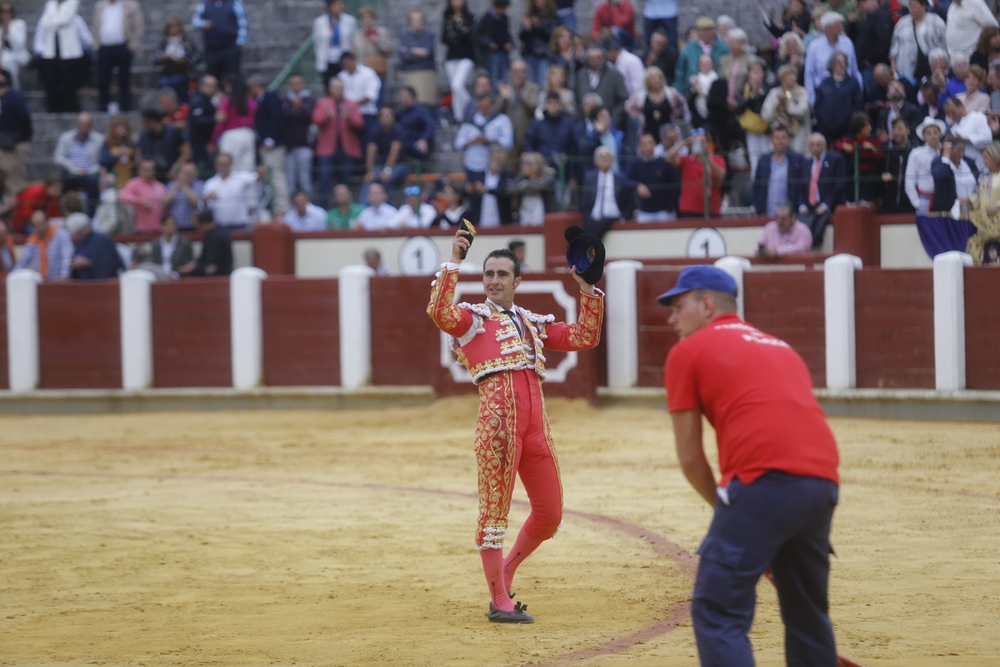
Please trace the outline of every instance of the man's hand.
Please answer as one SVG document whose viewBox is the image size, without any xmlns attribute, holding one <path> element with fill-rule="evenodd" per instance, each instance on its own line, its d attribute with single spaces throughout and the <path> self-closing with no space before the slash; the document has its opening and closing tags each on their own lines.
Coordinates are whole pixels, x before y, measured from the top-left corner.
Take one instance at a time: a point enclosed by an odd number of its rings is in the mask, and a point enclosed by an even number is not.
<svg viewBox="0 0 1000 667">
<path fill-rule="evenodd" d="M 420 139 L 415 142 L 414 147 L 417 152 L 423 153 L 427 153 L 429 148 L 428 143 L 425 139 Z"/>
<path fill-rule="evenodd" d="M 218 193 L 216 192 L 207 193 L 204 197 L 206 200 L 213 201 L 218 199 Z"/>
<path fill-rule="evenodd" d="M 705 456 L 702 439 L 702 417 L 699 410 L 685 410 L 671 413 L 677 453 L 680 466 L 685 476 L 694 489 L 714 508 L 716 502 L 716 484 L 714 473 Z"/>
<path fill-rule="evenodd" d="M 588 283 L 578 274 L 575 265 L 571 270 L 574 280 L 579 284 L 581 292 L 594 297 L 595 294 L 594 286 Z"/>
<path fill-rule="evenodd" d="M 211 30 L 214 26 L 213 22 L 209 20 L 204 20 L 203 23 L 203 30 Z"/>
<path fill-rule="evenodd" d="M 651 197 L 651 193 L 649 189 L 646 185 L 640 183 L 637 185 L 636 190 L 637 193 L 640 198 L 647 198 Z"/>
<path fill-rule="evenodd" d="M 79 269 L 88 268 L 92 266 L 92 259 L 79 255 L 75 255 L 71 260 L 71 268 L 75 270 L 75 269 Z"/>
<path fill-rule="evenodd" d="M 891 173 L 885 172 L 886 173 L 882 173 L 881 177 L 883 182 L 889 182 L 893 180 L 892 175 Z"/>
<path fill-rule="evenodd" d="M 826 213 L 829 209 L 825 203 L 822 203 L 817 207 L 816 212 L 818 215 L 822 215 Z"/>
<path fill-rule="evenodd" d="M 760 257 L 767 259 L 774 259 L 778 258 L 778 254 L 775 248 L 768 246 L 761 246 L 759 251 Z"/>
<path fill-rule="evenodd" d="M 463 229 L 459 229 L 456 233 L 455 237 L 453 241 L 451 263 L 458 264 L 462 263 L 462 255 L 469 249 L 471 242 L 469 239 L 469 233 Z"/>
</svg>

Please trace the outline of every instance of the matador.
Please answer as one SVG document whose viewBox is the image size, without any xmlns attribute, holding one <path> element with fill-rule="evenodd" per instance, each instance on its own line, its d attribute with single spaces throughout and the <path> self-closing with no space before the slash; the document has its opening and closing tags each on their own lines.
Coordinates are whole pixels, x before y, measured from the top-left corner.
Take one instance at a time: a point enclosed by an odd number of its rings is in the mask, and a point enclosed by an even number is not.
<svg viewBox="0 0 1000 667">
<path fill-rule="evenodd" d="M 541 383 L 546 375 L 543 350 L 576 351 L 594 348 L 599 342 L 603 316 L 603 294 L 574 271 L 574 277 L 581 287 L 579 320 L 574 324 L 558 323 L 552 315 L 538 315 L 514 304 L 515 291 L 521 282 L 518 258 L 508 249 L 493 250 L 484 261 L 483 280 L 486 302 L 454 304 L 459 264 L 470 244 L 466 231 L 460 230 L 454 239 L 451 262 L 445 263 L 433 285 L 427 313 L 438 327 L 451 337 L 452 348 L 479 388 L 480 404 L 475 443 L 478 478 L 479 513 L 476 540 L 490 594 L 488 620 L 501 623 L 530 623 L 534 620 L 519 601 L 515 606 L 511 587 L 518 566 L 544 541 L 555 535 L 562 519 L 562 492 L 558 462 L 545 412 Z M 530 513 L 505 559 L 503 553 L 515 474 L 519 476 L 530 500 Z"/>
</svg>

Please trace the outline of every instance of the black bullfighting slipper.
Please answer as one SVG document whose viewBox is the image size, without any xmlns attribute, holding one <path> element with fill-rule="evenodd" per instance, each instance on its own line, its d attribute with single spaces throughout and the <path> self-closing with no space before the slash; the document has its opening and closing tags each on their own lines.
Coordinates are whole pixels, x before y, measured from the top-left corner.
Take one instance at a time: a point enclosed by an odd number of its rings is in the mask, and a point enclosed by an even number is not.
<svg viewBox="0 0 1000 667">
<path fill-rule="evenodd" d="M 525 623 L 534 623 L 534 618 L 526 613 L 527 605 L 518 602 L 513 611 L 503 611 L 495 608 L 491 602 L 489 606 L 488 618 L 490 622 L 499 623 L 526 624 Z"/>
</svg>

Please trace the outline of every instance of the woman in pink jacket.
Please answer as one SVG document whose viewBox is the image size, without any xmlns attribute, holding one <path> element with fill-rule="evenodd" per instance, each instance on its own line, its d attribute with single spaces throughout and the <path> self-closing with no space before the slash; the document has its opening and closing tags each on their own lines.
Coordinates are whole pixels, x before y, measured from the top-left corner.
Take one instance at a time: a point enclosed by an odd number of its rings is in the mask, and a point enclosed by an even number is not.
<svg viewBox="0 0 1000 667">
<path fill-rule="evenodd" d="M 340 79 L 335 78 L 330 81 L 329 88 L 330 95 L 319 100 L 313 112 L 312 121 L 320 130 L 315 151 L 319 165 L 319 181 L 318 204 L 327 209 L 333 184 L 346 184 L 360 163 L 362 154 L 362 138 L 364 121 L 357 104 L 344 99 L 344 84 Z"/>
<path fill-rule="evenodd" d="M 216 124 L 208 145 L 213 153 L 217 151 L 231 156 L 233 163 L 232 170 L 255 172 L 256 160 L 256 137 L 254 120 L 257 107 L 256 100 L 249 95 L 245 81 L 235 77 L 232 82 L 226 84 L 227 96 L 221 100 L 216 116 Z"/>
</svg>

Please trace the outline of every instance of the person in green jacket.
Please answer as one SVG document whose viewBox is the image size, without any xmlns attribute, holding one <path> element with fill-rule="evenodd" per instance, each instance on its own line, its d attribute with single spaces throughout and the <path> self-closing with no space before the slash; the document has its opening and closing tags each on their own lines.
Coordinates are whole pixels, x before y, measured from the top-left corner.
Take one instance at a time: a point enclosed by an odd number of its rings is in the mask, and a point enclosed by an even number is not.
<svg viewBox="0 0 1000 667">
<path fill-rule="evenodd" d="M 355 222 L 364 207 L 352 201 L 352 195 L 350 189 L 345 185 L 341 184 L 336 186 L 334 190 L 334 203 L 328 213 L 326 224 L 329 230 L 343 230 L 355 228 Z"/>
<path fill-rule="evenodd" d="M 722 40 L 717 37 L 715 21 L 709 17 L 703 16 L 696 19 L 695 26 L 698 32 L 698 38 L 688 42 L 678 58 L 675 75 L 674 86 L 683 96 L 687 97 L 689 90 L 691 77 L 698 73 L 698 61 L 701 56 L 707 53 L 711 55 L 718 70 L 721 57 L 732 52 Z"/>
</svg>

